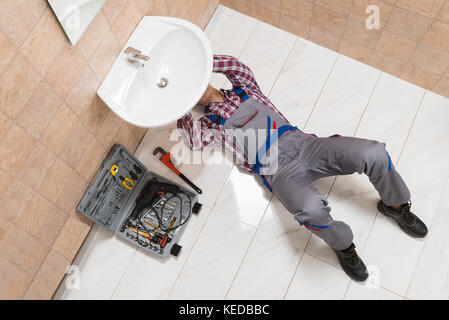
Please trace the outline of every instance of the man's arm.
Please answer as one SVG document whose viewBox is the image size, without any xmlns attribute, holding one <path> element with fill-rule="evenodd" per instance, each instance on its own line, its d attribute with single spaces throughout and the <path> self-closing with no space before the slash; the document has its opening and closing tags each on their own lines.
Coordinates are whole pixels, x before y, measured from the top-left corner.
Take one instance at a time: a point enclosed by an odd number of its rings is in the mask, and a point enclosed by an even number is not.
<svg viewBox="0 0 449 320">
<path fill-rule="evenodd" d="M 223 55 L 214 55 L 213 66 L 213 72 L 219 73 L 223 73 L 229 79 L 233 86 L 238 87 L 244 88 L 248 88 L 254 90 L 260 90 L 256 80 L 253 73 L 250 68 L 236 58 L 231 56 Z"/>
<path fill-rule="evenodd" d="M 210 144 L 214 142 L 214 135 L 209 133 L 211 128 L 208 125 L 209 121 L 204 117 L 200 118 L 199 122 L 195 122 L 193 118 L 191 113 L 189 113 L 177 121 L 177 128 L 181 129 L 184 142 L 189 148 L 194 151 L 199 150 L 203 150 L 207 148 Z"/>
</svg>

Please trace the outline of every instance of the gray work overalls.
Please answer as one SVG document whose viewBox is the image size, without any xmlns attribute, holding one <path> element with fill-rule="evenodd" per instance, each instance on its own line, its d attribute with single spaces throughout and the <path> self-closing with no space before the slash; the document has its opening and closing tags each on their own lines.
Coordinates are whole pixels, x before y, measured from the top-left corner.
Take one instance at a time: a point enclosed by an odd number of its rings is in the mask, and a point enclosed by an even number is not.
<svg viewBox="0 0 449 320">
<path fill-rule="evenodd" d="M 240 88 L 233 89 L 243 102 L 238 109 L 227 119 L 211 115 L 207 117 L 213 121 L 224 126 L 226 132 L 233 132 L 234 141 L 237 148 L 243 152 L 249 163 L 254 165 L 253 170 L 261 176 L 264 183 L 277 197 L 293 215 L 296 220 L 336 250 L 344 250 L 352 244 L 353 234 L 349 226 L 341 221 L 333 221 L 327 199 L 313 185 L 314 180 L 330 176 L 351 174 L 356 172 L 366 174 L 378 192 L 384 203 L 388 205 L 404 204 L 410 200 L 410 192 L 402 179 L 395 169 L 385 148 L 385 144 L 376 141 L 336 135 L 331 137 L 320 138 L 307 134 L 292 126 L 278 113 L 250 97 Z"/>
</svg>

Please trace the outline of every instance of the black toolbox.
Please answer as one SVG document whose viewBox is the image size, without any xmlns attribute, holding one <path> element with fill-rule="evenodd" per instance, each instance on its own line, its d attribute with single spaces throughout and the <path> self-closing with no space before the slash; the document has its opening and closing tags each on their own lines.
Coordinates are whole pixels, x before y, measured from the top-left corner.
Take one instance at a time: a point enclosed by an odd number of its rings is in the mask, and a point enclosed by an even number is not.
<svg viewBox="0 0 449 320">
<path fill-rule="evenodd" d="M 100 167 L 96 180 L 87 190 L 78 206 L 77 211 L 96 223 L 109 230 L 124 239 L 160 257 L 165 257 L 171 254 L 177 256 L 181 248 L 177 243 L 192 213 L 198 213 L 202 206 L 197 202 L 198 198 L 196 193 L 147 170 L 145 166 L 130 152 L 123 145 L 115 145 L 110 151 Z"/>
</svg>

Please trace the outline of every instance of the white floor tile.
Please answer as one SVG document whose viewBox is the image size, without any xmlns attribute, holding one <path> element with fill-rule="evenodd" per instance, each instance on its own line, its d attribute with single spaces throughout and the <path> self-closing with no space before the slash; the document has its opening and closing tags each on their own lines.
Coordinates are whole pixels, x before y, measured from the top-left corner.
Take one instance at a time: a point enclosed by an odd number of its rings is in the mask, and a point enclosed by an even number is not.
<svg viewBox="0 0 449 320">
<path fill-rule="evenodd" d="M 407 297 L 413 299 L 449 299 L 449 248 L 448 244 L 449 236 L 449 181 L 443 194 L 436 210 L 434 219 L 431 225 L 418 263 L 408 292 Z"/>
<path fill-rule="evenodd" d="M 262 22 L 258 22 L 255 31 L 251 36 L 240 58 L 246 64 L 251 68 L 263 93 L 268 96 L 286 60 L 288 55 L 293 47 L 297 38 L 291 34 Z M 267 45 L 267 39 L 269 39 L 269 45 Z"/>
<path fill-rule="evenodd" d="M 261 182 L 259 177 L 244 171 L 236 166 L 234 166 L 216 202 L 214 209 L 233 217 L 255 228 L 258 226 L 269 202 L 272 196 L 272 195 L 268 190 Z"/>
<path fill-rule="evenodd" d="M 255 28 L 257 23 L 255 19 L 242 14 L 226 7 L 220 5 L 217 9 L 206 28 L 205 32 L 211 43 L 214 54 L 229 55 L 237 57 L 240 57 L 244 48 Z M 213 73 L 211 80 L 212 85 L 217 88 L 230 88 L 230 83 L 224 75 Z"/>
<path fill-rule="evenodd" d="M 352 136 L 355 132 L 362 115 L 369 101 L 371 95 L 375 87 L 380 71 L 351 59 L 340 55 L 321 94 L 310 118 L 305 127 L 306 132 L 316 133 L 319 136 L 330 136 L 334 134 L 347 135 Z"/>
<path fill-rule="evenodd" d="M 179 277 L 169 298 L 172 299 L 224 299 L 253 236 L 256 230 L 232 218 L 214 210 L 210 215 Z"/>
<path fill-rule="evenodd" d="M 343 299 L 350 280 L 343 271 L 327 263 L 313 257 L 305 253 L 300 263 L 286 296 L 286 299 Z"/>
<path fill-rule="evenodd" d="M 270 94 L 270 98 L 273 103 L 283 114 L 290 122 L 300 128 L 304 128 L 307 120 L 336 61 L 338 54 L 332 51 L 301 38 L 298 39 L 283 68 Z"/>
<path fill-rule="evenodd" d="M 387 144 L 387 149 L 393 161 L 397 161 L 404 145 L 414 118 L 424 95 L 425 90 L 400 79 L 384 73 L 382 73 L 358 128 L 356 134 L 357 137 L 376 140 Z"/>
<path fill-rule="evenodd" d="M 181 237 L 179 243 L 182 247 L 181 251 L 177 257 L 170 257 L 166 259 L 161 259 L 150 254 L 139 248 L 136 253 L 132 258 L 124 275 L 114 292 L 113 299 L 166 299 L 169 295 L 176 280 L 187 258 L 190 253 L 197 238 L 210 212 L 210 208 L 203 206 L 200 213 L 192 216 Z"/>
<path fill-rule="evenodd" d="M 438 200 L 444 187 L 445 179 L 449 170 L 449 99 L 427 91 L 406 144 L 398 165 L 398 170 L 401 174 L 411 190 L 436 201 Z"/>
<path fill-rule="evenodd" d="M 416 239 L 409 236 L 403 232 L 391 218 L 388 218 L 379 213 L 376 218 L 370 234 L 365 248 L 361 255 L 366 265 L 371 265 L 379 268 L 379 282 L 381 286 L 401 296 L 405 296 L 419 258 L 424 243 L 424 239 Z M 437 205 L 436 202 L 412 193 L 413 204 L 412 211 L 416 214 L 429 226 Z"/>
<path fill-rule="evenodd" d="M 129 264 L 137 249 L 135 246 L 117 237 L 102 227 L 94 226 L 90 233 L 88 238 L 72 264 L 79 267 L 79 280 L 80 288 L 71 290 L 61 286 L 59 292 L 55 297 L 56 299 L 73 300 L 86 299 L 90 300 L 95 299 L 110 299 L 116 287 Z"/>
<path fill-rule="evenodd" d="M 302 252 L 296 248 L 278 240 L 262 232 L 257 231 L 250 248 L 237 274 L 230 291 L 227 296 L 227 299 L 283 299 L 285 293 L 298 265 Z"/>
<path fill-rule="evenodd" d="M 351 283 L 345 297 L 345 300 L 404 300 L 401 296 L 395 294 L 381 287 L 371 284 L 362 283 L 351 281 Z"/>
<path fill-rule="evenodd" d="M 300 225 L 294 217 L 276 197 L 273 197 L 269 204 L 261 222 L 259 226 L 259 230 L 263 231 L 276 239 L 296 248 L 303 251 L 311 234 L 307 229 Z"/>
</svg>

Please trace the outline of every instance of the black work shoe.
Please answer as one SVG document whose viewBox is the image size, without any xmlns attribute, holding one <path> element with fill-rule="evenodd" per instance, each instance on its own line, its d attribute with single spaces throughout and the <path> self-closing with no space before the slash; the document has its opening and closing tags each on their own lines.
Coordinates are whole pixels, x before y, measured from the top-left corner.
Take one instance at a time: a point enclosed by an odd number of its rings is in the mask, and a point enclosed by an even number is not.
<svg viewBox="0 0 449 320">
<path fill-rule="evenodd" d="M 350 248 L 343 250 L 334 250 L 339 260 L 341 266 L 347 275 L 354 280 L 359 281 L 365 281 L 369 275 L 365 265 L 361 259 L 358 255 L 355 249 L 355 245 L 351 244 Z"/>
<path fill-rule="evenodd" d="M 402 230 L 409 235 L 416 238 L 421 238 L 427 235 L 428 230 L 425 224 L 415 215 L 410 211 L 411 206 L 411 202 L 407 203 L 402 206 L 400 211 L 388 206 L 381 201 L 379 201 L 377 206 L 379 211 L 386 216 L 394 219 Z"/>
</svg>

